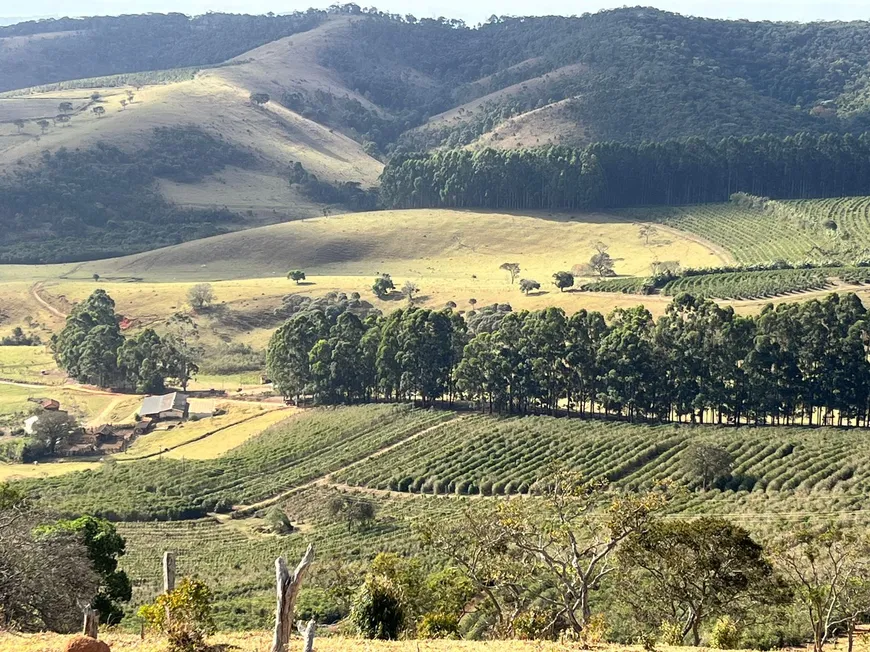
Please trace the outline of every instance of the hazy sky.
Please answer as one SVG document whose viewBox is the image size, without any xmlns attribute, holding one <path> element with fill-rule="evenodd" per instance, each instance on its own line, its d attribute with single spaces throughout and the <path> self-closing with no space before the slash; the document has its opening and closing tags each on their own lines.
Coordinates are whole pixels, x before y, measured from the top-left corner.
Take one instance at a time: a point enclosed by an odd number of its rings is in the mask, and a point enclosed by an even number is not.
<svg viewBox="0 0 870 652">
<path fill-rule="evenodd" d="M 605 8 L 636 4 L 649 5 L 685 14 L 714 17 L 805 21 L 822 19 L 831 20 L 870 19 L 870 0 L 618 0 L 613 2 L 606 0 L 379 0 L 357 3 L 363 6 L 374 5 L 381 9 L 399 13 L 412 13 L 417 16 L 443 16 L 461 18 L 472 24 L 485 20 L 490 14 L 511 15 L 580 14 Z M 32 17 L 181 11 L 190 14 L 199 14 L 210 10 L 243 13 L 287 12 L 312 6 L 328 6 L 331 0 L 26 0 L 0 0 L 0 17 Z"/>
</svg>

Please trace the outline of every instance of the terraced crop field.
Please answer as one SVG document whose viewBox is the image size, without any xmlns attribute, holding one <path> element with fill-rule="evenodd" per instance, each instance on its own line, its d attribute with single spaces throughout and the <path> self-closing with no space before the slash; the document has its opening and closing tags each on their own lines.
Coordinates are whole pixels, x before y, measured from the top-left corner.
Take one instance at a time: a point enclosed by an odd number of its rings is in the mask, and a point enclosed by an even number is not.
<svg viewBox="0 0 870 652">
<path fill-rule="evenodd" d="M 227 511 L 233 505 L 251 503 L 272 497 L 295 486 L 333 471 L 453 417 L 454 413 L 414 409 L 406 405 L 368 405 L 351 408 L 328 408 L 313 410 L 273 426 L 223 456 L 213 460 L 179 460 L 160 458 L 108 466 L 99 470 L 46 479 L 34 489 L 60 513 L 74 514 L 89 513 L 117 520 L 152 520 L 197 518 L 210 511 Z"/>
<path fill-rule="evenodd" d="M 332 559 L 360 569 L 378 552 L 390 551 L 402 554 L 422 554 L 413 524 L 421 519 L 452 517 L 458 504 L 456 500 L 429 496 L 377 498 L 376 522 L 364 529 L 351 529 L 329 517 L 327 502 L 336 493 L 335 489 L 314 486 L 302 489 L 287 498 L 280 504 L 299 529 L 289 535 L 279 536 L 256 531 L 264 522 L 257 518 L 219 522 L 212 518 L 193 521 L 161 523 L 123 523 L 118 526 L 127 543 L 128 553 L 122 559 L 121 565 L 134 581 L 134 605 L 153 599 L 162 586 L 161 563 L 163 552 L 169 550 L 176 552 L 178 575 L 195 575 L 205 580 L 216 592 L 216 617 L 221 626 L 248 629 L 269 626 L 274 615 L 274 559 L 282 555 L 291 562 L 301 556 L 308 543 L 315 543 L 318 562 L 303 594 L 300 609 L 304 612 L 308 607 L 311 587 L 317 585 L 317 572 Z"/>
<path fill-rule="evenodd" d="M 741 263 L 750 264 L 784 260 L 795 262 L 807 259 L 819 261 L 832 260 L 848 263 L 870 255 L 870 197 L 844 197 L 825 199 L 774 201 L 770 210 L 753 209 L 729 203 L 674 207 L 663 207 L 625 210 L 622 214 L 638 219 L 659 222 L 668 226 L 694 233 L 727 250 Z"/>
<path fill-rule="evenodd" d="M 642 277 L 622 277 L 598 280 L 586 283 L 580 286 L 580 290 L 586 292 L 609 292 L 631 294 L 642 294 L 644 286 L 646 285 L 646 278 Z"/>
<path fill-rule="evenodd" d="M 336 475 L 336 479 L 349 485 L 405 492 L 497 495 L 534 492 L 536 482 L 547 475 L 554 460 L 589 477 L 606 477 L 618 487 L 632 489 L 649 487 L 666 477 L 694 489 L 698 479 L 686 474 L 682 454 L 692 442 L 715 443 L 728 449 L 736 459 L 731 478 L 721 487 L 734 503 L 734 494 L 792 497 L 796 494 L 816 496 L 841 510 L 870 507 L 865 495 L 870 485 L 870 441 L 863 430 L 781 428 L 777 427 L 752 428 L 700 427 L 672 425 L 642 425 L 547 417 L 497 418 L 479 415 L 443 425 L 435 438 L 420 437 L 394 449 L 388 456 L 371 458 Z"/>
<path fill-rule="evenodd" d="M 820 269 L 801 269 L 799 270 L 778 270 L 714 274 L 683 277 L 670 282 L 662 288 L 662 295 L 675 296 L 683 292 L 687 292 L 699 298 L 738 299 L 749 299 L 768 298 L 792 293 L 823 289 L 831 286 L 830 277 L 837 275 L 838 270 Z M 857 272 L 853 278 L 860 278 Z"/>
</svg>

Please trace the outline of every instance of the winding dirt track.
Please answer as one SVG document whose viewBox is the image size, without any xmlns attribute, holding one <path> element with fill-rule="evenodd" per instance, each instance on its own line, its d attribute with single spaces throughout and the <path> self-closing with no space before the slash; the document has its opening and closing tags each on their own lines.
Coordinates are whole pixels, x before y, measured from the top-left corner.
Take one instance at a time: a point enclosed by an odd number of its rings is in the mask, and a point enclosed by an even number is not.
<svg viewBox="0 0 870 652">
<path fill-rule="evenodd" d="M 41 306 L 57 317 L 66 319 L 67 314 L 56 308 L 40 295 L 39 293 L 43 288 L 43 284 L 39 282 L 30 287 L 30 291 L 32 298 Z"/>
</svg>

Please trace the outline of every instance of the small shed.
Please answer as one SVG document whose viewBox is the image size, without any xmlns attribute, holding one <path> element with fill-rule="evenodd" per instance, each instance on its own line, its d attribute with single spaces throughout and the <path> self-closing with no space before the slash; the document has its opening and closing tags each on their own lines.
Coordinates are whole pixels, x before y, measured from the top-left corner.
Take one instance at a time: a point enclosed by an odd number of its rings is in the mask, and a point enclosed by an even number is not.
<svg viewBox="0 0 870 652">
<path fill-rule="evenodd" d="M 189 402 L 189 418 L 206 418 L 214 416 L 216 409 L 214 400 L 204 399 L 191 399 Z"/>
<path fill-rule="evenodd" d="M 49 398 L 44 398 L 39 403 L 43 410 L 58 411 L 60 407 L 59 401 Z"/>
<path fill-rule="evenodd" d="M 140 418 L 149 417 L 154 420 L 181 420 L 187 418 L 189 408 L 187 396 L 181 393 L 174 392 L 160 396 L 150 396 L 144 399 L 141 407 L 139 413 Z"/>
</svg>

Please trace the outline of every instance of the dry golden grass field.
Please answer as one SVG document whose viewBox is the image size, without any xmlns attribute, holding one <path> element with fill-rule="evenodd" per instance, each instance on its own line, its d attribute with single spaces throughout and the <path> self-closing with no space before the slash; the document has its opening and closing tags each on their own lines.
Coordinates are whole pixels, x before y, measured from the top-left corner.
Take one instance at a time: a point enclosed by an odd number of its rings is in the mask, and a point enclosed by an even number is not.
<svg viewBox="0 0 870 652">
<path fill-rule="evenodd" d="M 315 640 L 315 652 L 566 652 L 583 649 L 577 645 L 535 641 L 488 641 L 482 642 L 443 640 L 414 640 L 393 642 L 334 637 L 322 637 Z M 0 652 L 60 652 L 68 637 L 52 634 L 16 635 L 0 633 Z M 265 632 L 219 634 L 209 641 L 215 645 L 226 644 L 226 650 L 236 650 L 240 652 L 268 652 L 272 634 Z M 142 641 L 136 635 L 110 633 L 101 634 L 101 639 L 109 644 L 113 652 L 163 652 L 166 643 L 153 638 Z M 601 645 L 591 648 L 600 652 L 639 652 L 643 648 L 631 646 Z M 657 646 L 663 652 L 674 652 L 678 650 L 691 650 L 695 652 L 704 652 L 704 648 L 681 648 L 665 646 Z M 291 640 L 290 650 L 302 649 L 301 639 Z M 838 647 L 831 645 L 830 649 L 835 652 Z M 864 652 L 859 645 L 856 650 Z"/>
</svg>

